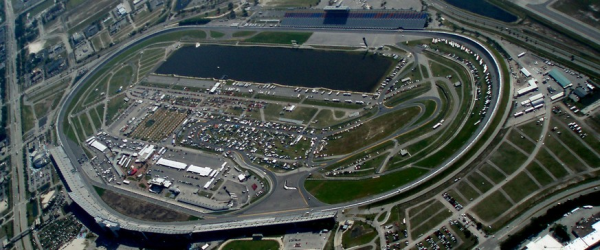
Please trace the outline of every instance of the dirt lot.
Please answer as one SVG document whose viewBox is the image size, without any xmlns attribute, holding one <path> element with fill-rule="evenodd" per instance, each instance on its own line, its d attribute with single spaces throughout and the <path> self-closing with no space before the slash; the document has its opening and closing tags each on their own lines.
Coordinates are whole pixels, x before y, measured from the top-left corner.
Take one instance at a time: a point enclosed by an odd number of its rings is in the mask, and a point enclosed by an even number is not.
<svg viewBox="0 0 600 250">
<path fill-rule="evenodd" d="M 181 213 L 150 203 L 118 194 L 107 189 L 101 197 L 103 201 L 116 211 L 126 216 L 141 220 L 150 221 L 162 222 L 185 221 L 189 220 L 191 216 Z"/>
</svg>

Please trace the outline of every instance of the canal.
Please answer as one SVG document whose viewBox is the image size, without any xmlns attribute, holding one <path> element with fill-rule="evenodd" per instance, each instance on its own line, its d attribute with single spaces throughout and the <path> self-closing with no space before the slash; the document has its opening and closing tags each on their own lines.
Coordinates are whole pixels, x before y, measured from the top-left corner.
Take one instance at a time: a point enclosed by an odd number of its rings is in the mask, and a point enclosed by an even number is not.
<svg viewBox="0 0 600 250">
<path fill-rule="evenodd" d="M 383 78 L 385 73 L 390 69 L 394 62 L 393 58 L 361 52 L 351 52 L 305 49 L 297 49 L 265 47 L 203 45 L 199 47 L 185 46 L 174 52 L 155 72 L 159 74 L 172 74 L 203 78 L 230 79 L 234 80 L 264 83 L 275 83 L 284 85 L 304 87 L 321 87 L 338 90 L 365 92 L 372 92 Z"/>
</svg>

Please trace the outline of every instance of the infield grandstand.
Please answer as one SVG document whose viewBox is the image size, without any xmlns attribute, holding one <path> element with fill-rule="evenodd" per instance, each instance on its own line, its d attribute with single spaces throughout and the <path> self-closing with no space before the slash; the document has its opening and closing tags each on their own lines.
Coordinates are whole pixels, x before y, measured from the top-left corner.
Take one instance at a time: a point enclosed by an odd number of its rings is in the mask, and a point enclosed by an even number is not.
<svg viewBox="0 0 600 250">
<path fill-rule="evenodd" d="M 327 7 L 322 10 L 295 10 L 286 12 L 281 22 L 281 26 L 288 27 L 325 28 L 370 29 L 401 29 L 416 30 L 425 28 L 427 17 L 427 13 L 408 10 L 352 10 L 344 6 L 338 7 Z"/>
</svg>

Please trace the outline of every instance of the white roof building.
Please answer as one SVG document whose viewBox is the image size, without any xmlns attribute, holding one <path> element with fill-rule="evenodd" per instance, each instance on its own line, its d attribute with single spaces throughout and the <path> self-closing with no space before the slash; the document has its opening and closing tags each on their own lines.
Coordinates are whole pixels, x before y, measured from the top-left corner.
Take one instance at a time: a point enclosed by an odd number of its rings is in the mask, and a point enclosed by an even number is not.
<svg viewBox="0 0 600 250">
<path fill-rule="evenodd" d="M 538 238 L 532 241 L 528 244 L 526 245 L 527 249 L 531 250 L 535 250 L 556 249 L 562 249 L 563 247 L 564 246 L 549 234 L 548 234 L 543 237 L 539 238 Z"/>
<path fill-rule="evenodd" d="M 531 74 L 526 68 L 522 68 L 521 71 L 526 77 L 530 77 L 531 75 Z"/>
<path fill-rule="evenodd" d="M 209 174 L 213 171 L 211 168 L 207 167 L 200 167 L 198 166 L 190 165 L 187 169 L 188 172 L 190 172 L 198 174 L 205 177 L 211 175 Z"/>
<path fill-rule="evenodd" d="M 138 153 L 138 160 L 143 162 L 144 161 L 145 161 L 153 154 L 155 150 L 155 146 L 153 145 L 145 145 Z"/>
<path fill-rule="evenodd" d="M 186 169 L 187 165 L 187 164 L 171 160 L 166 159 L 164 158 L 160 158 L 156 163 L 156 164 L 168 167 L 173 168 L 180 170 Z"/>
<path fill-rule="evenodd" d="M 96 149 L 102 152 L 104 152 L 107 148 L 108 147 L 103 144 L 95 140 L 89 145 Z"/>
</svg>

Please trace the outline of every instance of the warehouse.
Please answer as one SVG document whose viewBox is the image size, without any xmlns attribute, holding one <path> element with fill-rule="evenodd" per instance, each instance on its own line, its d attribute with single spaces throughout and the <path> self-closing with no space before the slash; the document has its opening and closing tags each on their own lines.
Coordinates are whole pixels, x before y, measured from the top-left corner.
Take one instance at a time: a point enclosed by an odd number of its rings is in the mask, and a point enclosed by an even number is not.
<svg viewBox="0 0 600 250">
<path fill-rule="evenodd" d="M 572 86 L 572 82 L 565 77 L 560 71 L 556 69 L 552 69 L 549 73 L 549 74 L 563 89 L 568 87 Z"/>
</svg>

